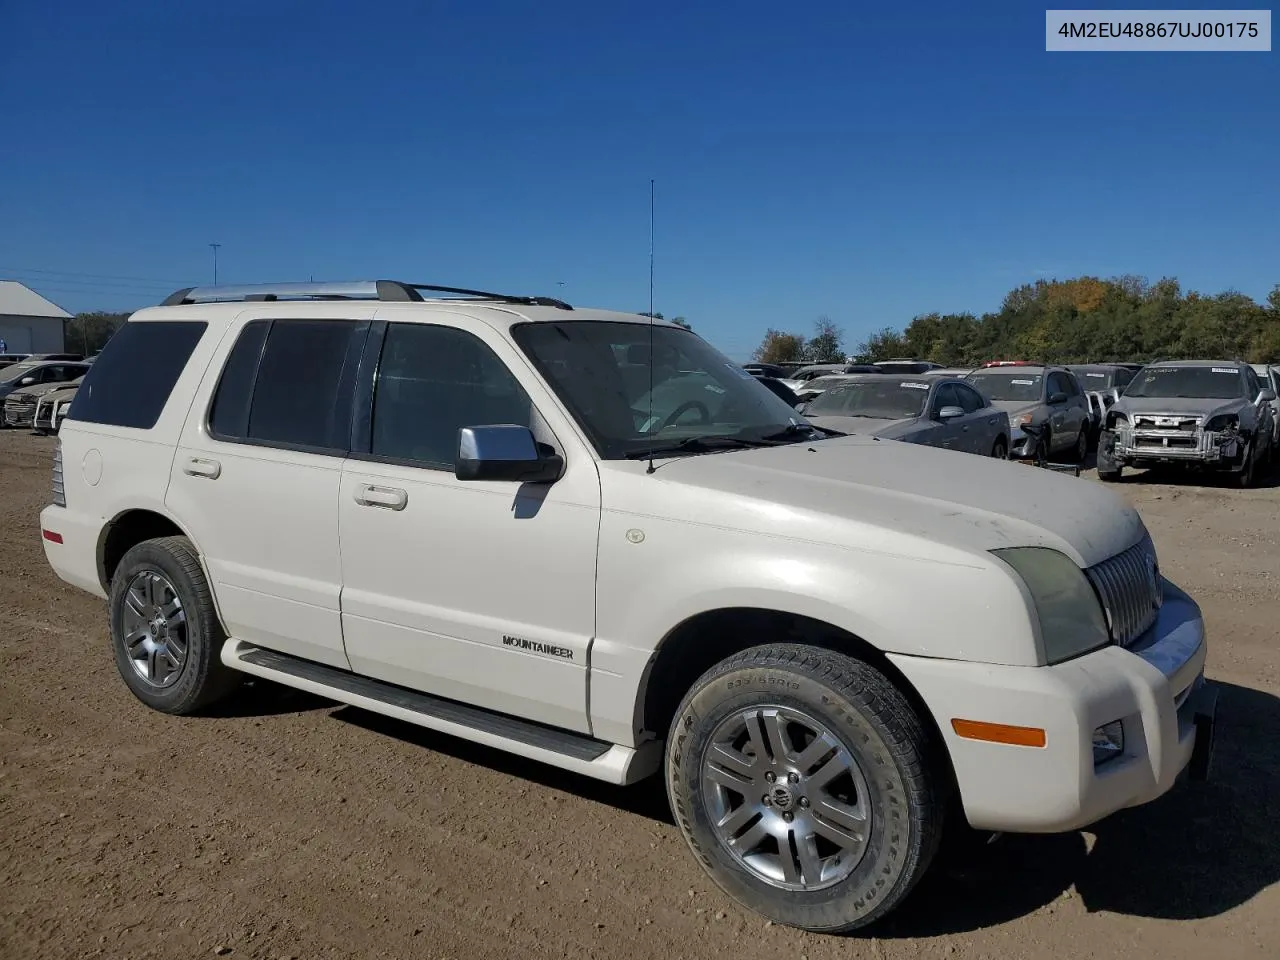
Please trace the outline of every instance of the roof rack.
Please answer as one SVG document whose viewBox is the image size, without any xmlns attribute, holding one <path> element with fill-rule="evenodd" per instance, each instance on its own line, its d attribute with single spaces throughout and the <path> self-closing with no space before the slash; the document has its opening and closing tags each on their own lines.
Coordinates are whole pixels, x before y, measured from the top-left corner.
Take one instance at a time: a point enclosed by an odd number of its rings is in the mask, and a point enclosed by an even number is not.
<svg viewBox="0 0 1280 960">
<path fill-rule="evenodd" d="M 422 292 L 454 294 L 476 300 L 536 306 L 548 306 L 571 311 L 572 306 L 564 301 L 548 297 L 503 294 L 460 288 L 411 283 L 389 280 L 257 284 L 193 287 L 177 290 L 162 302 L 163 307 L 213 302 L 248 302 L 290 300 L 376 300 L 386 302 L 424 302 Z"/>
</svg>

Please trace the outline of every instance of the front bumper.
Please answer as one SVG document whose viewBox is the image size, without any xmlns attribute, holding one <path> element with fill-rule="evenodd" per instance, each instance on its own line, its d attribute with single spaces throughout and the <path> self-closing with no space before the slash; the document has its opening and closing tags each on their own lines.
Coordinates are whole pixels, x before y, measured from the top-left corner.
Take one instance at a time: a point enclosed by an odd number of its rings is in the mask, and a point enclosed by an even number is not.
<svg viewBox="0 0 1280 960">
<path fill-rule="evenodd" d="M 1113 430 L 1103 430 L 1099 444 L 1099 456 L 1117 465 L 1144 462 L 1174 462 L 1195 463 L 1215 467 L 1236 468 L 1243 464 L 1247 441 L 1239 433 L 1227 431 L 1215 432 L 1198 428 L 1193 431 L 1172 429 L 1139 429 L 1119 427 Z"/>
<path fill-rule="evenodd" d="M 1157 621 L 1129 650 L 1114 645 L 1053 667 L 1019 667 L 896 656 L 890 657 L 928 705 L 950 753 L 967 819 L 974 828 L 1010 832 L 1048 833 L 1078 829 L 1125 808 L 1147 803 L 1166 793 L 1185 772 L 1193 778 L 1207 778 L 1214 731 L 1217 689 L 1203 675 L 1206 649 L 1203 619 L 1194 600 L 1165 580 L 1165 600 Z M 961 738 L 951 727 L 953 718 L 1043 729 L 1044 747 L 1019 746 Z M 1119 755 L 1095 764 L 1092 731 L 1118 721 L 1123 725 L 1124 749 Z"/>
<path fill-rule="evenodd" d="M 3 406 L 3 424 L 8 427 L 32 426 L 36 405 L 34 400 L 29 402 L 21 401 L 16 402 L 7 400 Z"/>
</svg>

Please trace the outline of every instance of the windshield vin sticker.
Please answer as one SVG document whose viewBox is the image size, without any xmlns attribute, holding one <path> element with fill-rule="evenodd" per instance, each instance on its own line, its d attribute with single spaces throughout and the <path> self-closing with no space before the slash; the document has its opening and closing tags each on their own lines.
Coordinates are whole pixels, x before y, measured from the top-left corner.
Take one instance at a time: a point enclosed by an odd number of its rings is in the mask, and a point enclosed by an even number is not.
<svg viewBox="0 0 1280 960">
<path fill-rule="evenodd" d="M 1212 368 L 1212 373 L 1219 374 L 1231 374 L 1233 375 L 1238 373 L 1238 369 L 1232 368 L 1214 367 Z"/>
<path fill-rule="evenodd" d="M 929 386 L 925 384 L 909 382 L 902 382 L 899 384 L 900 388 L 905 388 L 923 390 L 928 390 Z"/>
<path fill-rule="evenodd" d="M 1012 379 L 1010 383 L 1017 385 L 1030 386 L 1034 385 L 1034 381 L 1029 379 Z"/>
</svg>

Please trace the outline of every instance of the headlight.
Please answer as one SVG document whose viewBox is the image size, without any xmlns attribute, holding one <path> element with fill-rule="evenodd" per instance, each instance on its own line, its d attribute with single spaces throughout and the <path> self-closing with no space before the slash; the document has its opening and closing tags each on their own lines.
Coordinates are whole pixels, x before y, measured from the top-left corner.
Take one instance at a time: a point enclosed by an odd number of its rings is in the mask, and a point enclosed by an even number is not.
<svg viewBox="0 0 1280 960">
<path fill-rule="evenodd" d="M 1239 417 L 1234 414 L 1222 414 L 1211 418 L 1205 425 L 1205 430 L 1213 432 L 1238 429 L 1239 425 Z"/>
<path fill-rule="evenodd" d="M 1102 607 L 1084 572 L 1066 555 L 1054 549 L 1039 547 L 1020 547 L 995 550 L 991 552 L 1011 567 L 1023 581 L 1035 605 L 1046 663 L 1052 665 L 1092 651 L 1108 644 L 1110 639 Z"/>
</svg>

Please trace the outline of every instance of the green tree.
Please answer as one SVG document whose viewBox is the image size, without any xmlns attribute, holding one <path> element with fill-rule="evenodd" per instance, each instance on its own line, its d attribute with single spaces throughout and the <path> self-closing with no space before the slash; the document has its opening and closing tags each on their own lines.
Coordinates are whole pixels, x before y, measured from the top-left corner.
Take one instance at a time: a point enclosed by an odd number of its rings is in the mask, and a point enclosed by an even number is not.
<svg viewBox="0 0 1280 960">
<path fill-rule="evenodd" d="M 756 362 L 767 363 L 777 363 L 800 362 L 806 359 L 806 344 L 804 338 L 800 335 L 771 328 L 766 331 L 761 343 L 753 353 L 752 357 Z"/>
<path fill-rule="evenodd" d="M 68 351 L 78 351 L 88 356 L 100 351 L 112 335 L 129 317 L 130 313 L 112 313 L 97 311 L 76 314 L 73 318 L 64 321 L 64 342 Z"/>
<path fill-rule="evenodd" d="M 846 353 L 843 346 L 843 332 L 829 317 L 822 315 L 815 323 L 815 334 L 807 343 L 805 350 L 805 358 L 812 363 L 838 363 L 846 360 Z"/>
</svg>

